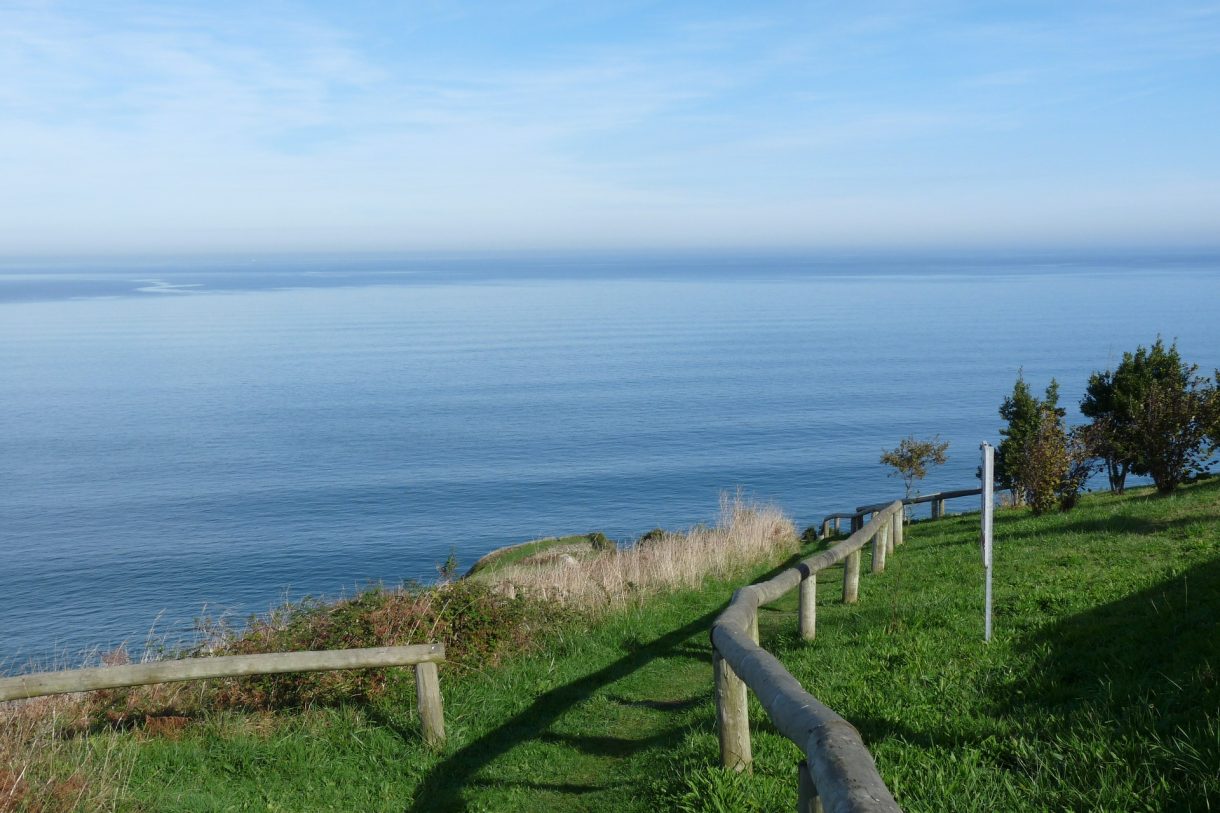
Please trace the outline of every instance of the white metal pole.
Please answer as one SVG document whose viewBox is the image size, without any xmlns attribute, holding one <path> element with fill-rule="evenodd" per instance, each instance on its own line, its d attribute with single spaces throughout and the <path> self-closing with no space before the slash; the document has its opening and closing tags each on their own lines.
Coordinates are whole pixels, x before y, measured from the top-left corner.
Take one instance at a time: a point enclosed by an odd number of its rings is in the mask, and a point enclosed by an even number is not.
<svg viewBox="0 0 1220 813">
<path fill-rule="evenodd" d="M 993 494 L 994 472 L 994 451 L 991 445 L 985 442 L 981 444 L 982 460 L 981 552 L 985 574 L 985 641 L 990 641 L 992 630 L 992 576 L 993 550 L 993 521 L 994 499 Z"/>
</svg>

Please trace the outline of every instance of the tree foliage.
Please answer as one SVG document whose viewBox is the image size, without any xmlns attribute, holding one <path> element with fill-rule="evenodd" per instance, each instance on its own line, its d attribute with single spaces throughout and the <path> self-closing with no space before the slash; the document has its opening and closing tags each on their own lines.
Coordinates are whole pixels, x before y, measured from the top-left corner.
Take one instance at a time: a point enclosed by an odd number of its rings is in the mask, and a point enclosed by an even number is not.
<svg viewBox="0 0 1220 813">
<path fill-rule="evenodd" d="M 1062 484 L 1067 480 L 1070 464 L 1067 448 L 1067 437 L 1060 418 L 1055 412 L 1053 406 L 1040 403 L 1037 419 L 1026 437 L 1020 455 L 1010 459 L 1014 491 L 1018 489 L 1036 516 L 1054 508 Z"/>
<path fill-rule="evenodd" d="M 1038 421 L 1026 439 L 1020 455 L 1015 460 L 1012 474 L 1014 491 L 1031 506 L 1034 514 L 1046 513 L 1057 506 L 1065 512 L 1076 506 L 1080 492 L 1088 478 L 1096 469 L 1095 460 L 1085 442 L 1084 435 L 1078 428 L 1068 431 L 1064 424 L 1062 411 L 1051 404 L 1044 403 L 1039 406 Z"/>
<path fill-rule="evenodd" d="M 1104 461 L 1112 490 L 1121 493 L 1128 472 L 1151 476 L 1159 492 L 1168 493 L 1197 469 L 1217 445 L 1216 428 L 1218 405 L 1217 388 L 1197 374 L 1198 367 L 1182 361 L 1175 342 L 1167 347 L 1159 337 L 1150 348 L 1138 347 L 1134 353 L 1126 352 L 1116 370 L 1093 373 L 1080 406 L 1082 414 L 1092 419 L 1087 436 L 1093 453 Z"/>
<path fill-rule="evenodd" d="M 926 478 L 930 466 L 946 464 L 949 441 L 941 441 L 938 434 L 929 439 L 919 439 L 912 435 L 901 440 L 897 447 L 891 450 L 884 450 L 879 461 L 884 465 L 891 466 L 894 470 L 889 475 L 901 477 L 905 487 L 905 498 L 910 499 L 915 481 Z"/>
<path fill-rule="evenodd" d="M 1061 510 L 1067 511 L 1074 507 L 1079 500 L 1079 496 L 1089 478 L 1102 467 L 1090 443 L 1087 426 L 1075 426 L 1067 433 L 1066 440 L 1068 463 L 1067 475 L 1058 493 Z"/>
<path fill-rule="evenodd" d="M 1015 501 L 1019 504 L 1026 498 L 1026 489 L 1022 488 L 1019 473 L 1022 469 L 1026 452 L 1042 424 L 1044 413 L 1054 414 L 1056 421 L 1061 421 L 1065 413 L 1058 405 L 1058 382 L 1052 378 L 1041 400 L 1035 397 L 1023 377 L 1023 371 L 1019 371 L 1011 396 L 1006 397 L 999 410 L 999 414 L 1008 424 L 1000 430 L 1002 439 L 995 453 L 995 477 L 1000 486 L 1012 490 Z"/>
<path fill-rule="evenodd" d="M 1086 431 L 1087 440 L 1093 453 L 1103 461 L 1111 491 L 1121 495 L 1125 487 L 1125 481 L 1133 462 L 1129 450 L 1125 448 L 1124 437 L 1126 427 L 1118 404 L 1114 373 L 1108 370 L 1104 372 L 1095 372 L 1090 376 L 1085 395 L 1080 404 L 1080 413 L 1093 420 Z"/>
</svg>

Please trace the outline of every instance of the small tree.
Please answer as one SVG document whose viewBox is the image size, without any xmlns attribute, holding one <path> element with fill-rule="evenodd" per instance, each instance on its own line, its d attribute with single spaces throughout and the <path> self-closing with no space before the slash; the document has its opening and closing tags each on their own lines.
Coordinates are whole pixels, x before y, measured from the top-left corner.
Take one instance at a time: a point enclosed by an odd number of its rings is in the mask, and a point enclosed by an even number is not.
<svg viewBox="0 0 1220 813">
<path fill-rule="evenodd" d="M 1214 448 L 1214 444 L 1207 444 L 1207 434 L 1211 430 L 1210 419 L 1216 391 L 1199 387 L 1201 379 L 1193 378 L 1184 388 L 1169 382 L 1160 383 L 1148 390 L 1134 412 L 1131 429 L 1141 440 L 1138 445 L 1138 457 L 1133 471 L 1151 476 L 1159 493 L 1170 493 L 1193 472 L 1202 470 L 1204 462 Z"/>
<path fill-rule="evenodd" d="M 1211 388 L 1210 409 L 1210 419 L 1211 427 L 1209 437 L 1213 449 L 1220 449 L 1220 368 L 1214 372 L 1214 384 Z"/>
<path fill-rule="evenodd" d="M 1014 486 L 1036 515 L 1048 512 L 1057 505 L 1063 511 L 1071 510 L 1078 501 L 1080 492 L 1091 474 L 1097 470 L 1097 463 L 1085 440 L 1086 434 L 1080 426 L 1067 432 L 1061 411 L 1048 404 L 1040 406 L 1038 423 L 1027 439 L 1013 474 Z"/>
<path fill-rule="evenodd" d="M 927 476 L 929 467 L 935 465 L 944 465 L 947 461 L 948 441 L 941 441 L 938 434 L 927 440 L 917 439 L 912 435 L 901 440 L 898 446 L 891 450 L 884 450 L 879 461 L 884 465 L 891 466 L 894 470 L 888 475 L 902 477 L 905 489 L 904 499 L 910 499 L 915 482 Z"/>
<path fill-rule="evenodd" d="M 1088 437 L 1094 453 L 1105 460 L 1112 490 L 1121 493 L 1127 472 L 1151 476 L 1159 492 L 1168 493 L 1200 466 L 1216 445 L 1217 388 L 1197 374 L 1197 365 L 1183 363 L 1175 343 L 1167 347 L 1159 337 L 1150 348 L 1138 347 L 1134 353 L 1127 352 L 1114 372 L 1093 373 L 1080 411 L 1093 420 Z"/>
<path fill-rule="evenodd" d="M 1080 494 L 1089 478 L 1103 467 L 1092 445 L 1089 430 L 1090 426 L 1074 426 L 1066 435 L 1066 446 L 1068 461 L 1068 471 L 1059 493 L 1060 507 L 1062 511 L 1069 511 L 1077 504 Z"/>
<path fill-rule="evenodd" d="M 1040 515 L 1052 509 L 1069 475 L 1070 465 L 1066 436 L 1061 420 L 1052 407 L 1043 404 L 1040 408 L 1038 422 L 1025 439 L 1025 443 L 1011 473 L 1015 488 L 1019 489 L 1035 515 Z"/>
<path fill-rule="evenodd" d="M 1053 378 L 1047 387 L 1043 399 L 1035 398 L 1023 377 L 1023 373 L 1019 370 L 1012 394 L 1006 397 L 999 410 L 999 414 L 1008 424 L 1000 430 L 1002 439 L 995 453 L 995 478 L 1000 487 L 1012 490 L 1014 504 L 1021 505 L 1025 498 L 1025 490 L 1021 486 L 1018 472 L 1022 469 L 1025 451 L 1041 425 L 1044 410 L 1049 410 L 1060 420 L 1066 412 L 1058 406 L 1058 382 Z"/>
<path fill-rule="evenodd" d="M 459 562 L 457 556 L 456 546 L 451 546 L 447 557 L 445 561 L 436 565 L 436 568 L 439 575 L 441 584 L 450 584 L 456 579 L 459 566 Z"/>
<path fill-rule="evenodd" d="M 1133 463 L 1132 454 L 1125 444 L 1125 420 L 1119 409 L 1113 372 L 1095 372 L 1090 376 L 1085 395 L 1080 404 L 1081 413 L 1092 420 L 1082 436 L 1092 454 L 1103 461 L 1111 491 L 1116 494 L 1122 494 L 1125 488 L 1125 481 Z"/>
</svg>

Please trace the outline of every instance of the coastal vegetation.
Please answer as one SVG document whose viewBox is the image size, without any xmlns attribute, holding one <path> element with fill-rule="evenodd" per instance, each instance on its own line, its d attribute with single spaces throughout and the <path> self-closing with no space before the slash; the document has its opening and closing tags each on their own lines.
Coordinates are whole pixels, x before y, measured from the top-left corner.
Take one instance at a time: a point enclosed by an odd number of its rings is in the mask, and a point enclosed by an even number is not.
<svg viewBox="0 0 1220 813">
<path fill-rule="evenodd" d="M 1198 366 L 1183 361 L 1174 342 L 1167 348 L 1159 336 L 1150 348 L 1139 347 L 1133 352 L 1127 352 L 1115 370 L 1093 373 L 1080 406 L 1082 413 L 1093 420 L 1089 430 L 1097 456 L 1103 460 L 1113 490 L 1121 492 L 1127 472 L 1150 477 L 1160 492 L 1170 492 L 1190 474 L 1200 469 L 1208 456 L 1220 443 L 1220 395 L 1213 384 L 1198 374 Z M 1216 383 L 1220 386 L 1220 371 L 1216 372 Z"/>
<path fill-rule="evenodd" d="M 902 479 L 904 486 L 904 499 L 911 498 L 915 483 L 927 476 L 930 467 L 944 465 L 948 459 L 947 453 L 949 441 L 941 441 L 939 435 L 926 439 L 920 439 L 910 435 L 900 441 L 893 450 L 884 450 L 880 459 L 881 464 L 891 467 L 890 476 L 897 476 Z"/>
<path fill-rule="evenodd" d="M 1151 347 L 1127 352 L 1115 370 L 1092 373 L 1079 409 L 1092 422 L 1069 429 L 1065 424 L 1065 411 L 1058 403 L 1059 383 L 1052 378 L 1042 398 L 1035 397 L 1020 371 L 1011 394 L 1005 398 L 998 411 L 1007 424 L 999 429 L 1002 439 L 995 454 L 996 483 L 1011 491 L 1014 504 L 1029 504 L 1036 515 L 1054 509 L 1071 510 L 1092 473 L 1104 469 L 1112 492 L 1122 494 L 1129 473 L 1150 477 L 1159 493 L 1169 493 L 1193 475 L 1206 471 L 1207 463 L 1220 444 L 1220 369 L 1215 374 L 1214 382 L 1198 374 L 1198 366 L 1182 360 L 1175 343 L 1167 347 L 1159 336 Z"/>
<path fill-rule="evenodd" d="M 856 606 L 834 601 L 838 572 L 825 572 L 817 642 L 805 644 L 795 633 L 795 598 L 764 608 L 760 621 L 764 643 L 813 694 L 857 725 L 904 810 L 1090 809 L 1103 810 L 1206 809 L 1220 804 L 1220 652 L 1215 623 L 1220 608 L 1220 480 L 1204 479 L 1163 496 L 1150 489 L 1085 496 L 1071 516 L 1013 508 L 996 514 L 996 636 L 982 644 L 976 515 L 914 524 L 884 573 L 865 577 Z M 489 614 L 485 625 L 519 630 L 467 650 L 452 636 L 453 661 L 441 668 L 450 744 L 435 753 L 420 739 L 409 676 L 364 677 L 365 690 L 283 694 L 250 683 L 227 706 L 214 704 L 217 686 L 153 687 L 145 697 L 111 698 L 111 712 L 130 704 L 126 716 L 110 717 L 90 698 L 59 698 L 14 705 L 5 712 L 4 765 L 17 766 L 0 790 L 9 810 L 365 809 L 370 810 L 767 810 L 793 806 L 795 748 L 770 727 L 752 700 L 755 773 L 740 776 L 719 768 L 706 634 L 732 588 L 772 569 L 759 564 L 691 586 L 676 585 L 587 613 L 574 603 L 505 596 L 474 579 L 448 586 Z M 299 607 L 250 637 L 265 647 L 364 640 L 391 606 L 426 634 L 448 635 L 441 606 L 406 614 L 407 593 L 386 590 L 336 606 Z M 12 750 L 23 735 L 37 748 Z"/>
<path fill-rule="evenodd" d="M 738 495 L 722 495 L 719 520 L 715 526 L 698 526 L 682 532 L 651 533 L 637 544 L 604 550 L 598 556 L 552 560 L 542 567 L 518 562 L 502 567 L 484 577 L 504 591 L 590 611 L 623 605 L 651 595 L 680 588 L 697 588 L 709 578 L 722 579 L 758 564 L 775 562 L 797 551 L 798 543 L 795 525 L 775 506 L 751 504 Z"/>
<path fill-rule="evenodd" d="M 606 547 L 610 543 L 603 533 L 596 533 L 547 537 L 497 549 L 483 556 L 472 565 L 466 573 L 466 578 L 480 574 L 485 576 L 490 572 L 523 562 L 540 563 L 566 555 L 583 556 Z"/>
</svg>

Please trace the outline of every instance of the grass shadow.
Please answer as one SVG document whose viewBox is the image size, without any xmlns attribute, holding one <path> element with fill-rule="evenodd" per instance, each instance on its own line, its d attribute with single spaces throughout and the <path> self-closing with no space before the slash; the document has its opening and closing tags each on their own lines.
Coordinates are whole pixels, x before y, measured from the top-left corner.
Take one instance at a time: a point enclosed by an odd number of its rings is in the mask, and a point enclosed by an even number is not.
<svg viewBox="0 0 1220 813">
<path fill-rule="evenodd" d="M 1151 696 L 1182 703 L 1185 708 L 1195 708 L 1206 698 L 1220 702 L 1220 685 L 1216 677 L 1220 662 L 1220 558 L 1193 567 L 1150 588 L 1038 629 L 1017 646 L 1037 664 L 1026 676 L 1006 686 L 998 700 L 1008 711 L 1023 710 L 1068 714 L 1085 701 L 1102 701 L 1117 708 Z"/>
<path fill-rule="evenodd" d="M 1192 776 L 1185 763 L 1194 760 L 1213 766 L 1220 764 L 1220 558 L 1192 567 L 1149 588 L 1042 627 L 1021 639 L 1015 647 L 1029 666 L 1018 677 L 998 687 L 992 699 L 999 713 L 1018 719 L 1040 719 L 1048 736 L 1063 741 L 1107 735 L 1133 752 L 1127 756 L 1163 779 L 1185 811 L 1200 800 L 1191 794 Z"/>
<path fill-rule="evenodd" d="M 585 677 L 539 695 L 527 708 L 487 733 L 450 754 L 430 770 L 419 787 L 411 811 L 451 810 L 464 809 L 463 788 L 481 783 L 476 774 L 518 745 L 531 740 L 556 742 L 562 741 L 583 752 L 628 756 L 639 751 L 669 744 L 676 746 L 685 733 L 684 725 L 676 724 L 660 734 L 640 739 L 593 737 L 572 738 L 547 731 L 564 713 L 602 689 L 630 675 L 658 658 L 706 660 L 710 679 L 710 648 L 696 648 L 690 641 L 697 636 L 704 640 L 712 622 L 728 604 L 727 603 L 649 642 L 633 639 L 624 657 Z M 679 713 L 703 702 L 703 697 L 673 701 L 626 700 L 620 695 L 610 695 L 609 700 L 624 705 Z M 810 555 L 809 550 L 801 550 L 755 580 L 768 579 Z M 759 725 L 770 724 L 764 719 Z"/>
<path fill-rule="evenodd" d="M 626 677 L 659 658 L 670 657 L 684 649 L 688 639 L 710 628 L 711 621 L 720 613 L 718 608 L 642 646 L 607 666 L 573 682 L 541 694 L 524 710 L 487 733 L 450 754 L 430 770 L 418 789 L 411 811 L 464 810 L 463 789 L 476 781 L 476 777 L 485 767 L 524 741 L 556 739 L 548 729 L 566 712 L 598 691 Z M 617 756 L 625 756 L 641 749 L 662 745 L 667 741 L 676 744 L 683 735 L 682 726 L 675 726 L 664 734 L 642 740 L 605 742 L 608 738 L 595 738 L 580 744 L 593 751 L 613 749 Z"/>
</svg>

